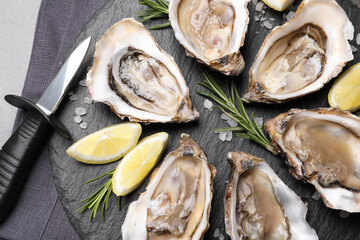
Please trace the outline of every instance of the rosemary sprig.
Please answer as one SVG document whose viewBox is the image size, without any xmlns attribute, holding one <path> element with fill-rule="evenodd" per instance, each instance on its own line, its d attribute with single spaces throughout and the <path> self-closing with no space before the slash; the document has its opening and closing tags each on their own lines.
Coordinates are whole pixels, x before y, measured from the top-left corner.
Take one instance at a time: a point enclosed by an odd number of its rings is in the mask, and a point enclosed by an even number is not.
<svg viewBox="0 0 360 240">
<path fill-rule="evenodd" d="M 165 0 L 143 0 L 138 2 L 143 5 L 150 7 L 149 8 L 138 12 L 136 14 L 141 18 L 140 22 L 145 22 L 149 20 L 161 18 L 168 18 L 168 2 Z M 152 30 L 163 28 L 170 26 L 170 22 L 166 22 L 149 28 Z"/>
<path fill-rule="evenodd" d="M 80 203 L 86 202 L 85 203 L 85 204 L 76 211 L 81 211 L 81 213 L 83 213 L 88 210 L 91 209 L 90 218 L 89 216 L 89 221 L 96 217 L 96 213 L 100 204 L 101 204 L 102 201 L 102 218 L 104 221 L 104 213 L 106 209 L 107 211 L 108 205 L 108 201 L 112 191 L 112 176 L 114 173 L 115 169 L 113 170 L 93 179 L 90 180 L 84 183 L 85 184 L 95 181 L 102 178 L 106 176 L 111 178 L 97 190 L 97 191 L 87 198 L 79 202 Z M 118 197 L 118 208 L 120 211 L 120 197 Z"/>
<path fill-rule="evenodd" d="M 217 108 L 224 112 L 229 118 L 237 122 L 240 126 L 233 128 L 217 129 L 217 131 L 237 131 L 235 134 L 236 136 L 248 139 L 254 141 L 260 145 L 264 147 L 275 155 L 279 154 L 274 147 L 266 137 L 263 131 L 263 124 L 260 128 L 256 123 L 253 114 L 252 114 L 250 118 L 245 109 L 242 101 L 236 89 L 236 87 L 233 81 L 229 84 L 227 89 L 228 95 L 223 91 L 215 80 L 210 74 L 205 72 L 203 74 L 205 79 L 203 83 L 197 83 L 200 85 L 210 90 L 213 94 L 198 91 L 197 94 L 204 96 L 213 100 L 218 104 Z"/>
</svg>

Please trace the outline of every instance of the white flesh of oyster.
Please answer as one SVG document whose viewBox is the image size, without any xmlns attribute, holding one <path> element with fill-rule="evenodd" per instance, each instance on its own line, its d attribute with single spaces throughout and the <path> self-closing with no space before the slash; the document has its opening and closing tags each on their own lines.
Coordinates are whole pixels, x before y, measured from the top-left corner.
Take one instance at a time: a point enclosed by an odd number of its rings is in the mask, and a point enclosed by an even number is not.
<svg viewBox="0 0 360 240">
<path fill-rule="evenodd" d="M 271 33 L 267 36 L 256 57 L 249 74 L 249 85 L 247 90 L 243 97 L 245 100 L 270 103 L 278 102 L 279 103 L 299 97 L 318 90 L 340 73 L 347 62 L 353 59 L 353 55 L 348 40 L 352 40 L 354 35 L 354 28 L 343 9 L 337 4 L 335 0 L 304 0 L 300 6 L 293 19 L 281 26 L 274 28 Z"/>
<path fill-rule="evenodd" d="M 208 164 L 205 154 L 194 140 L 188 135 L 182 134 L 179 146 L 176 150 L 168 154 L 164 161 L 159 168 L 154 171 L 145 192 L 140 195 L 138 200 L 130 204 L 126 217 L 122 226 L 122 235 L 124 240 L 171 239 L 190 239 L 195 240 L 202 239 L 205 232 L 209 226 L 208 222 L 210 213 L 211 202 L 213 193 L 212 180 L 215 176 L 216 170 L 213 166 Z"/>
<path fill-rule="evenodd" d="M 264 239 L 283 240 L 287 239 L 300 240 L 314 240 L 318 239 L 317 234 L 306 221 L 307 208 L 300 198 L 289 188 L 285 185 L 268 164 L 263 160 L 243 152 L 230 152 L 228 155 L 228 160 L 231 166 L 230 179 L 227 188 L 225 199 L 225 217 L 226 231 L 232 240 L 245 239 Z"/>
<path fill-rule="evenodd" d="M 141 24 L 132 19 L 124 19 L 111 27 L 96 44 L 96 48 L 93 67 L 87 75 L 87 83 L 89 94 L 93 100 L 106 103 L 110 106 L 112 110 L 122 118 L 127 117 L 131 120 L 141 122 L 187 122 L 198 118 L 199 114 L 193 107 L 189 95 L 189 91 L 185 81 L 178 67 L 171 56 L 166 53 L 158 46 L 148 30 Z"/>
<path fill-rule="evenodd" d="M 352 212 L 360 212 L 360 119 L 348 112 L 344 112 L 331 109 L 305 110 L 294 109 L 275 118 L 270 120 L 266 124 L 266 128 L 274 144 L 286 155 L 291 174 L 296 178 L 306 181 L 314 185 L 327 206 L 331 208 Z"/>
<path fill-rule="evenodd" d="M 171 0 L 169 7 L 169 18 L 176 37 L 185 48 L 189 56 L 195 57 L 198 61 L 207 65 L 214 70 L 219 71 L 227 75 L 239 75 L 243 69 L 245 64 L 242 56 L 239 50 L 244 43 L 245 35 L 247 31 L 247 26 L 249 21 L 247 5 L 250 0 Z"/>
</svg>

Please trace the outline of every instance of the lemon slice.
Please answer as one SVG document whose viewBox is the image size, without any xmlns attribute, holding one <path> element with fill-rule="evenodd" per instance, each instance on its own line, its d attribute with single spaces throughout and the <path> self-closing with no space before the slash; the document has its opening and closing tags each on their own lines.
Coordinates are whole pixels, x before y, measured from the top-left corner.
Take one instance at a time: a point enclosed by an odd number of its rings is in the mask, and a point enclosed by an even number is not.
<svg viewBox="0 0 360 240">
<path fill-rule="evenodd" d="M 164 132 L 161 132 L 145 138 L 139 142 L 139 144 L 122 159 L 120 163 L 117 167 L 114 173 L 112 178 L 113 188 L 113 192 L 118 196 L 124 196 L 139 187 L 157 163 L 161 156 L 166 146 L 168 139 L 168 134 Z"/>
<path fill-rule="evenodd" d="M 263 0 L 263 2 L 271 8 L 272 8 L 278 11 L 282 11 L 288 8 L 295 0 Z"/>
<path fill-rule="evenodd" d="M 337 79 L 333 85 L 329 93 L 328 98 L 329 103 L 331 107 L 336 108 L 341 110 L 354 112 L 360 108 L 360 62 L 350 68 Z"/>
<path fill-rule="evenodd" d="M 89 164 L 103 164 L 115 161 L 122 157 L 135 147 L 141 134 L 142 129 L 140 124 L 131 122 L 127 122 L 129 123 L 124 123 L 107 127 L 103 129 L 93 133 L 81 139 L 75 143 L 66 150 L 66 153 L 75 159 L 81 162 Z"/>
</svg>

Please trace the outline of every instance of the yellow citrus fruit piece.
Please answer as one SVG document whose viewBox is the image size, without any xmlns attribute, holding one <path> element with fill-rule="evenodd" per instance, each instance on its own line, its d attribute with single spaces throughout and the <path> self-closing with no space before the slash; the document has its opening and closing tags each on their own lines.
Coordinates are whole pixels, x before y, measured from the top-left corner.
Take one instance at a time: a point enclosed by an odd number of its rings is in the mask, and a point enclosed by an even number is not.
<svg viewBox="0 0 360 240">
<path fill-rule="evenodd" d="M 295 0 L 263 0 L 263 2 L 271 8 L 276 10 L 278 11 L 282 11 L 288 8 Z"/>
<path fill-rule="evenodd" d="M 156 134 L 152 135 L 141 140 L 138 145 L 123 158 L 117 167 L 112 177 L 113 191 L 117 196 L 124 196 L 139 187 L 146 178 L 151 171 L 155 166 L 160 158 L 167 144 L 168 138 L 168 134 L 164 132 L 161 132 Z"/>
<path fill-rule="evenodd" d="M 328 98 L 329 103 L 331 107 L 336 108 L 341 110 L 354 112 L 360 108 L 360 62 L 350 68 L 337 79 L 333 85 L 329 93 Z"/>
<path fill-rule="evenodd" d="M 81 162 L 89 164 L 103 164 L 112 162 L 118 160 L 126 154 L 135 147 L 141 134 L 142 129 L 140 124 L 131 122 L 127 122 L 116 125 L 110 126 L 86 136 L 75 143 L 66 150 L 66 153 L 75 159 Z"/>
</svg>

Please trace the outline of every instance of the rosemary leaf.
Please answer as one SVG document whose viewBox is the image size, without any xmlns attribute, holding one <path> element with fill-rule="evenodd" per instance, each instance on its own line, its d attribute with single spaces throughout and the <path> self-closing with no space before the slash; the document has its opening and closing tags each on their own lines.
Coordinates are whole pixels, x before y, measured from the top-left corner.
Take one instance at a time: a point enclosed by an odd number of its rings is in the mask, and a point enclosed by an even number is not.
<svg viewBox="0 0 360 240">
<path fill-rule="evenodd" d="M 206 88 L 212 92 L 212 94 L 198 91 L 197 94 L 198 94 L 211 99 L 216 102 L 220 106 L 215 106 L 223 111 L 228 117 L 237 122 L 240 126 L 233 128 L 227 128 L 227 131 L 236 131 L 235 135 L 239 137 L 248 139 L 254 141 L 276 155 L 279 154 L 275 148 L 265 136 L 263 130 L 263 125 L 259 127 L 256 123 L 255 118 L 252 113 L 250 118 L 246 111 L 242 101 L 236 89 L 236 87 L 233 81 L 227 84 L 227 94 L 223 91 L 216 81 L 209 73 L 205 72 L 203 75 L 205 79 L 204 82 L 198 84 Z M 214 131 L 220 131 L 218 129 Z"/>
<path fill-rule="evenodd" d="M 148 6 L 149 8 L 138 12 L 134 14 L 136 14 L 141 18 L 140 22 L 144 22 L 155 19 L 162 18 L 168 18 L 168 2 L 165 0 L 140 0 L 139 3 L 143 5 Z M 169 22 L 166 22 L 149 28 L 152 30 L 159 29 L 171 26 Z"/>
<path fill-rule="evenodd" d="M 84 183 L 85 184 L 92 182 L 107 176 L 108 177 L 110 178 L 107 182 L 100 187 L 97 191 L 90 196 L 78 202 L 81 203 L 86 203 L 81 207 L 80 208 L 76 210 L 81 212 L 79 213 L 83 213 L 86 211 L 91 209 L 91 212 L 89 217 L 89 221 L 90 221 L 97 216 L 96 215 L 98 208 L 102 201 L 102 218 L 104 221 L 104 213 L 106 209 L 107 211 L 108 205 L 108 201 L 110 196 L 112 192 L 112 176 L 114 173 L 115 169 L 113 170 L 108 172 L 100 176 L 90 180 Z M 118 206 L 120 210 L 119 200 L 118 198 Z"/>
<path fill-rule="evenodd" d="M 152 30 L 155 30 L 171 26 L 170 22 L 165 22 L 165 23 L 153 26 L 148 29 Z"/>
</svg>

